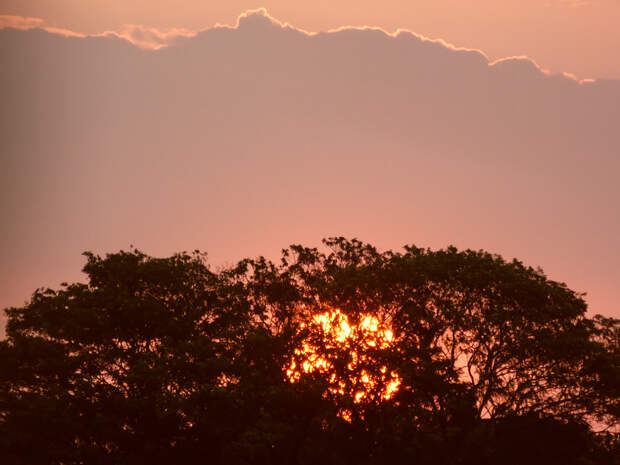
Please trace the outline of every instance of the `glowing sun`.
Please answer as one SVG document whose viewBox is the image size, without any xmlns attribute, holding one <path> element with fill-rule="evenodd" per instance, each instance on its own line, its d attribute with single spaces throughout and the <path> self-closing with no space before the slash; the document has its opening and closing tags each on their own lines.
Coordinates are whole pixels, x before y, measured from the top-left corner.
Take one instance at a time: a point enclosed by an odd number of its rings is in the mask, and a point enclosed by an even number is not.
<svg viewBox="0 0 620 465">
<path fill-rule="evenodd" d="M 349 318 L 339 310 L 333 310 L 312 316 L 308 323 L 300 325 L 309 332 L 285 371 L 288 379 L 292 383 L 299 381 L 303 373 L 324 375 L 328 382 L 326 395 L 349 396 L 356 404 L 390 399 L 399 388 L 401 380 L 396 372 L 388 369 L 386 365 L 377 364 L 373 356 L 378 351 L 389 348 L 394 343 L 394 335 L 388 326 L 379 322 L 376 317 L 368 315 L 360 315 L 358 324 L 351 324 Z M 344 410 L 340 415 L 346 419 L 350 419 L 350 412 Z"/>
</svg>

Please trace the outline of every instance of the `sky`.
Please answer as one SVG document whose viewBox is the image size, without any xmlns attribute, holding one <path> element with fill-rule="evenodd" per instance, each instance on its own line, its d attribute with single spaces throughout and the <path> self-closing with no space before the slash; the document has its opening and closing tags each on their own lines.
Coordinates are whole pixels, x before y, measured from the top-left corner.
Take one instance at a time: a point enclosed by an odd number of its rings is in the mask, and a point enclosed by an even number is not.
<svg viewBox="0 0 620 465">
<path fill-rule="evenodd" d="M 549 277 L 587 295 L 590 312 L 620 317 L 620 217 L 616 208 L 620 200 L 620 80 L 588 78 L 566 72 L 588 64 L 575 53 L 573 66 L 553 68 L 523 50 L 495 58 L 480 44 L 463 43 L 415 29 L 402 14 L 404 30 L 393 33 L 384 11 L 370 9 L 332 18 L 333 24 L 377 24 L 387 28 L 347 27 L 320 33 L 320 15 L 309 8 L 296 25 L 292 14 L 279 17 L 267 10 L 249 11 L 229 21 L 228 8 L 212 6 L 211 18 L 196 26 L 199 4 L 190 4 L 183 14 L 162 2 L 160 9 L 172 12 L 166 23 L 139 1 L 98 14 L 95 1 L 89 14 L 80 9 L 83 2 L 29 2 L 30 10 L 4 1 L 0 33 L 0 174 L 0 307 L 23 304 L 35 288 L 80 280 L 85 249 L 103 254 L 134 246 L 156 257 L 193 249 L 206 251 L 215 267 L 262 254 L 276 260 L 281 249 L 293 243 L 317 247 L 323 237 L 341 235 L 370 242 L 382 249 L 398 249 L 406 244 L 435 248 L 452 244 L 460 248 L 482 249 L 544 269 Z M 609 52 L 606 65 L 619 63 Z M 495 41 L 515 39 L 506 32 Z"/>
</svg>

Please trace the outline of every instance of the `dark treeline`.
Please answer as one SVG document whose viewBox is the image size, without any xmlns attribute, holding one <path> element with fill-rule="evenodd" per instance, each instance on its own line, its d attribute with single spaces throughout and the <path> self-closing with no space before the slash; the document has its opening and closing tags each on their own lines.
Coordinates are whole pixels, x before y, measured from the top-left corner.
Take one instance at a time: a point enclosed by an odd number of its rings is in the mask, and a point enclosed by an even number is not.
<svg viewBox="0 0 620 465">
<path fill-rule="evenodd" d="M 88 284 L 63 284 L 60 290 L 38 289 L 24 308 L 9 308 L 6 340 L 0 341 L 0 454 L 5 464 L 384 464 L 619 464 L 620 370 L 620 321 L 600 316 L 587 318 L 583 296 L 548 278 L 542 272 L 482 251 L 428 250 L 407 246 L 402 253 L 382 252 L 360 241 L 337 238 L 324 241 L 331 253 L 295 245 L 283 251 L 281 263 L 250 259 L 215 273 L 200 252 L 153 259 L 134 249 L 101 257 L 86 253 Z M 335 338 L 317 323 L 317 315 L 333 315 L 336 310 L 354 330 L 368 317 L 390 331 L 389 343 L 372 343 L 360 337 Z M 384 391 L 389 376 L 398 378 L 398 388 L 388 396 Z M 310 347 L 316 364 L 315 369 L 303 369 Z"/>
</svg>

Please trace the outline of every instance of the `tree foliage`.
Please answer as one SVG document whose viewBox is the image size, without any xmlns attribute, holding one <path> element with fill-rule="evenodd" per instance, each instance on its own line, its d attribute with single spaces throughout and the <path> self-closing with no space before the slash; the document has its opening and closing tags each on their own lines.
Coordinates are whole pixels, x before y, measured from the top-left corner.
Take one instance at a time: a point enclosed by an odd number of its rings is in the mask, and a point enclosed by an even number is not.
<svg viewBox="0 0 620 465">
<path fill-rule="evenodd" d="M 602 317 L 587 318 L 584 297 L 515 260 L 511 262 L 482 251 L 430 250 L 409 246 L 402 252 L 382 252 L 356 240 L 336 238 L 323 241 L 329 253 L 296 245 L 284 250 L 279 264 L 261 258 L 241 261 L 233 267 L 214 273 L 199 252 L 157 260 L 135 250 L 100 257 L 86 253 L 88 284 L 64 284 L 60 290 L 38 289 L 25 307 L 8 309 L 7 337 L 0 345 L 0 453 L 12 463 L 44 464 L 202 463 L 371 464 L 392 461 L 421 464 L 515 464 L 527 461 L 570 464 L 617 464 L 620 450 L 617 429 L 620 412 L 620 321 Z M 348 324 L 347 335 L 326 331 L 324 321 L 330 314 L 333 327 Z M 382 331 L 382 340 L 368 336 L 370 322 Z M 386 383 L 398 379 L 397 388 L 386 396 Z M 310 353 L 316 366 L 309 369 Z"/>
</svg>

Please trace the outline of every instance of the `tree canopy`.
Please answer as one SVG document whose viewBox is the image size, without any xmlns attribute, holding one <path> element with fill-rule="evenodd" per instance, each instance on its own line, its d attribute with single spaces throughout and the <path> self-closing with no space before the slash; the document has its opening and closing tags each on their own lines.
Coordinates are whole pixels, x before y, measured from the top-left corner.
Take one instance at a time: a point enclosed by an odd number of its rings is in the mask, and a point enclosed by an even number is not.
<svg viewBox="0 0 620 465">
<path fill-rule="evenodd" d="M 406 246 L 402 252 L 382 251 L 354 239 L 334 238 L 323 241 L 329 252 L 297 245 L 284 249 L 279 264 L 262 258 L 243 260 L 234 266 L 213 272 L 200 252 L 156 259 L 134 249 L 102 257 L 86 252 L 88 283 L 63 284 L 59 290 L 38 289 L 24 307 L 8 309 L 7 338 L 0 342 L 0 453 L 12 463 L 45 464 L 225 463 L 230 464 L 375 464 L 392 462 L 423 464 L 519 464 L 524 463 L 619 464 L 620 372 L 620 321 L 612 318 L 587 316 L 583 295 L 547 278 L 543 272 L 483 251 L 432 250 Z"/>
</svg>

